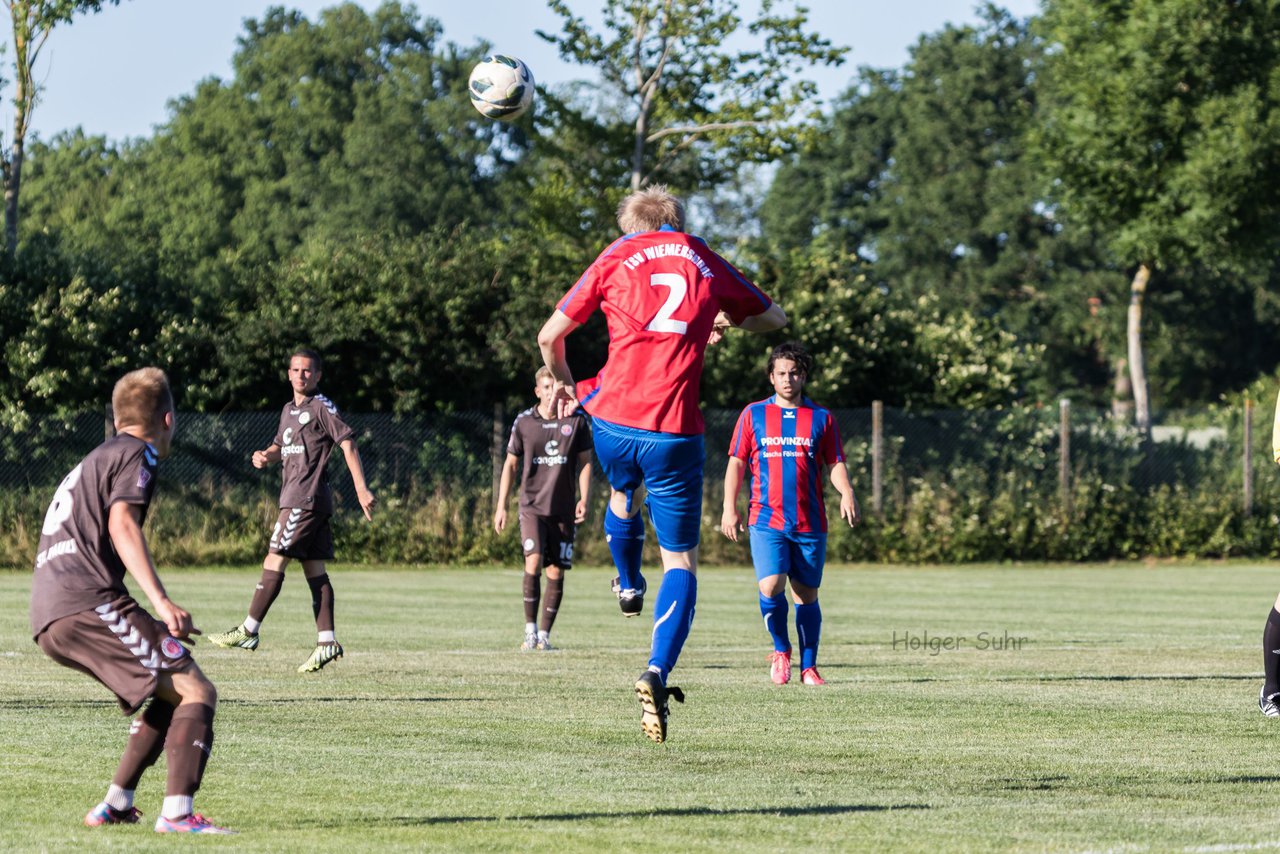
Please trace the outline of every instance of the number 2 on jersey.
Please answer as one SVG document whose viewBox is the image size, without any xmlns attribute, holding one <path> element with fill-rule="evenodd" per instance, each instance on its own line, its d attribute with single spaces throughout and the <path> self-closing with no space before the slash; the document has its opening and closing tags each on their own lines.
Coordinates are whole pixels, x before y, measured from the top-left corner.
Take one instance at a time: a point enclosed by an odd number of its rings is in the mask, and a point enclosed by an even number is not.
<svg viewBox="0 0 1280 854">
<path fill-rule="evenodd" d="M 672 273 L 655 273 L 650 275 L 650 285 L 670 288 L 667 299 L 649 324 L 645 327 L 646 331 L 665 332 L 683 335 L 687 333 L 687 322 L 672 319 L 672 315 L 679 308 L 687 293 L 688 283 L 684 276 Z"/>
</svg>

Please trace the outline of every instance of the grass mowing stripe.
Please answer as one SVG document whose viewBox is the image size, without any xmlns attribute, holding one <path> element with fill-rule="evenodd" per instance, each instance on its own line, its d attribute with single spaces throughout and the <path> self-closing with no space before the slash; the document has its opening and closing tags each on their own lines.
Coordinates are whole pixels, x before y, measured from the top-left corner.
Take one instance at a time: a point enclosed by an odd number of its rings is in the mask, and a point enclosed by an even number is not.
<svg viewBox="0 0 1280 854">
<path fill-rule="evenodd" d="M 338 632 L 347 654 L 315 675 L 294 673 L 316 645 L 308 589 L 293 572 L 263 627 L 258 652 L 198 646 L 197 659 L 220 688 L 217 740 L 197 809 L 243 833 L 205 844 L 260 850 L 641 850 L 657 846 L 697 850 L 1259 850 L 1273 838 L 1280 788 L 1272 747 L 1280 732 L 1256 710 L 1260 631 L 1278 582 L 1273 571 L 1249 563 L 1161 567 L 828 568 L 823 588 L 822 688 L 770 685 L 764 632 L 750 570 L 704 570 L 701 575 L 697 619 L 675 677 L 690 700 L 673 706 L 669 743 L 656 747 L 642 738 L 631 685 L 646 659 L 653 614 L 624 621 L 607 589 L 612 570 L 578 567 L 571 572 L 553 638 L 560 653 L 519 653 L 523 630 L 518 569 L 334 569 Z M 139 826 L 86 829 L 78 822 L 105 790 L 128 729 L 101 687 L 46 660 L 30 640 L 26 622 L 28 572 L 0 573 L 0 839 L 5 850 L 95 849 L 168 850 L 171 842 L 150 832 L 164 788 L 163 761 L 144 778 L 137 804 L 147 815 Z M 222 631 L 242 618 L 258 571 L 213 569 L 168 572 L 169 590 L 206 631 Z M 982 634 L 1026 639 L 1013 647 L 979 646 Z M 936 647 L 893 644 L 905 634 L 944 640 Z"/>
</svg>

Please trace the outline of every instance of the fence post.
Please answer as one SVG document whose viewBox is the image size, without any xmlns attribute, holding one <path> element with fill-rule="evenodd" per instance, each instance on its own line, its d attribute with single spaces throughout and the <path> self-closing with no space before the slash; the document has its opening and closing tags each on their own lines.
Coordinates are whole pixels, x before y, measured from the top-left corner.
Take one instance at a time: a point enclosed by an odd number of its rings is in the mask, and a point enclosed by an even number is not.
<svg viewBox="0 0 1280 854">
<path fill-rule="evenodd" d="M 883 508 L 882 498 L 883 480 L 883 405 L 882 401 L 877 400 L 872 402 L 872 508 L 877 515 L 881 515 Z"/>
<path fill-rule="evenodd" d="M 1251 516 L 1252 512 L 1254 491 L 1253 486 L 1253 471 L 1251 463 L 1252 437 L 1252 422 L 1253 404 L 1252 400 L 1246 398 L 1244 405 L 1243 456 L 1243 513 L 1246 518 Z"/>
<path fill-rule="evenodd" d="M 492 429 L 491 451 L 492 471 L 491 494 L 496 502 L 498 494 L 501 474 L 505 458 L 504 440 L 505 436 L 505 417 L 504 406 L 500 403 L 495 403 Z"/>
<path fill-rule="evenodd" d="M 1069 517 L 1072 511 L 1070 476 L 1070 400 L 1062 398 L 1059 405 L 1060 409 L 1060 440 L 1059 471 L 1060 497 L 1064 515 Z"/>
<path fill-rule="evenodd" d="M 114 417 L 112 405 L 108 403 L 105 408 L 104 417 L 104 439 L 110 439 L 115 436 Z"/>
</svg>

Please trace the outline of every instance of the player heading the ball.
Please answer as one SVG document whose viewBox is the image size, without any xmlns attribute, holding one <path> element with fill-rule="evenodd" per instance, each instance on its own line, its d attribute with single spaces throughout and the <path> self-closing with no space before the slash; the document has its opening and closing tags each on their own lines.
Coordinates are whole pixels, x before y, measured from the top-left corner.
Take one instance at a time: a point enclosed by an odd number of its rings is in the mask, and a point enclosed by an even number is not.
<svg viewBox="0 0 1280 854">
<path fill-rule="evenodd" d="M 785 312 L 698 237 L 685 233 L 684 205 L 663 186 L 655 186 L 629 194 L 618 207 L 618 223 L 624 235 L 606 248 L 561 300 L 537 337 L 544 360 L 556 379 L 555 394 L 563 415 L 580 405 L 592 418 L 596 453 L 612 490 L 604 524 L 619 576 L 619 590 L 633 595 L 645 589 L 638 544 L 643 530 L 635 497 L 642 486 L 661 552 L 663 577 L 654 606 L 654 625 L 648 666 L 635 683 L 644 734 L 657 743 L 666 740 L 669 696 L 683 702 L 683 692 L 666 684 L 690 630 L 696 601 L 696 567 L 700 533 L 704 460 L 703 421 L 699 406 L 701 376 L 706 348 L 732 326 L 754 332 L 769 332 L 786 325 Z M 610 339 L 606 364 L 596 377 L 576 384 L 565 357 L 565 339 L 599 309 L 605 315 Z"/>
</svg>

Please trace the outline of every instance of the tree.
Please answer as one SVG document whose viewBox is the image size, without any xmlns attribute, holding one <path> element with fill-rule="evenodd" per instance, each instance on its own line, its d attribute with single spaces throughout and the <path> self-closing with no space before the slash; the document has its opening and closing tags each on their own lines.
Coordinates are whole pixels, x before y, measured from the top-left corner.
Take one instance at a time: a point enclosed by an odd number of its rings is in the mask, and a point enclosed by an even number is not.
<svg viewBox="0 0 1280 854">
<path fill-rule="evenodd" d="M 4 0 L 11 19 L 14 49 L 15 89 L 14 99 L 15 111 L 13 139 L 2 160 L 5 206 L 5 227 L 6 249 L 10 259 L 16 254 L 18 239 L 19 199 L 26 138 L 33 110 L 38 101 L 40 86 L 36 83 L 33 72 L 41 50 L 55 27 L 60 24 L 70 23 L 77 14 L 100 11 L 104 3 L 118 4 L 120 0 Z"/>
<path fill-rule="evenodd" d="M 760 16 L 745 28 L 754 45 L 736 51 L 725 46 L 741 36 L 742 21 L 732 0 L 605 0 L 603 33 L 597 33 L 562 0 L 549 0 L 549 5 L 563 20 L 559 34 L 538 33 L 556 46 L 565 60 L 597 69 L 610 93 L 618 99 L 622 113 L 604 118 L 616 140 L 628 140 L 627 167 L 632 191 L 659 179 L 687 190 L 715 186 L 741 162 L 770 162 L 790 151 L 804 132 L 805 123 L 814 119 L 815 84 L 796 77 L 806 66 L 842 63 L 845 50 L 805 30 L 808 11 L 799 6 L 789 15 L 776 13 L 774 0 L 762 0 Z"/>
<path fill-rule="evenodd" d="M 1271 0 L 1046 0 L 1040 31 L 1047 45 L 1043 119 L 1037 142 L 1068 214 L 1094 228 L 1114 254 L 1133 270 L 1127 316 L 1128 357 L 1137 427 L 1145 433 L 1151 422 L 1143 337 L 1143 303 L 1156 272 L 1181 265 L 1225 269 L 1255 266 L 1274 255 L 1279 237 L 1275 225 L 1280 208 L 1280 14 Z"/>
<path fill-rule="evenodd" d="M 990 4 L 974 25 L 950 26 L 920 38 L 903 69 L 862 69 L 806 150 L 780 170 L 761 213 L 763 235 L 785 247 L 803 246 L 820 237 L 867 261 L 866 277 L 880 287 L 914 300 L 925 296 L 945 310 L 991 318 L 1022 341 L 1046 344 L 1039 371 L 1052 388 L 1103 390 L 1108 376 L 1098 365 L 1096 349 L 1109 353 L 1110 341 L 1098 341 L 1089 322 L 1094 271 L 1104 266 L 1087 231 L 1064 222 L 1044 198 L 1041 163 L 1027 152 L 1026 134 L 1035 121 L 1040 48 L 1027 23 Z"/>
</svg>

